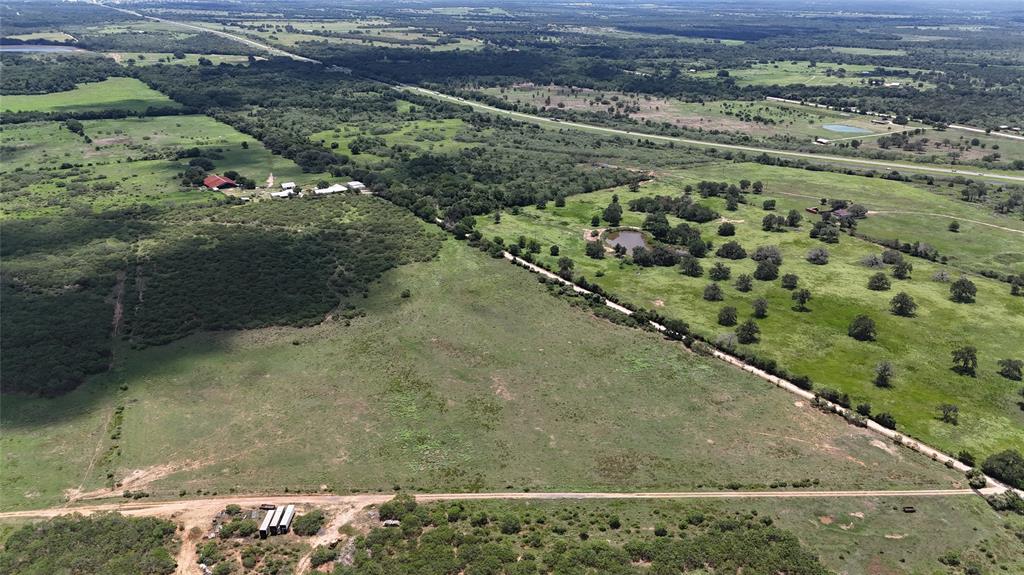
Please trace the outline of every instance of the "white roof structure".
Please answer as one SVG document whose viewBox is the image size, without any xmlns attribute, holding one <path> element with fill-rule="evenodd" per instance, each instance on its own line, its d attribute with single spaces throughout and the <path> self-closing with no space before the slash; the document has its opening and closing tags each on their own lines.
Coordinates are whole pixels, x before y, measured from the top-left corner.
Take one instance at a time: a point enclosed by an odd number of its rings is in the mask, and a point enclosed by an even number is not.
<svg viewBox="0 0 1024 575">
<path fill-rule="evenodd" d="M 291 190 L 295 188 L 296 186 L 295 182 L 285 182 L 281 184 L 281 188 L 284 190 Z"/>
<path fill-rule="evenodd" d="M 271 192 L 270 196 L 277 198 L 287 198 L 293 195 L 295 193 L 290 189 L 277 192 Z"/>
<path fill-rule="evenodd" d="M 274 510 L 268 510 L 259 528 L 259 531 L 263 537 L 264 536 L 269 533 L 269 527 L 275 513 L 276 509 Z"/>
<path fill-rule="evenodd" d="M 326 188 L 313 190 L 314 195 L 323 195 L 346 191 L 347 190 L 346 186 L 339 184 L 335 184 Z"/>
<path fill-rule="evenodd" d="M 288 505 L 281 517 L 277 526 L 279 534 L 287 533 L 290 528 L 291 523 L 295 513 L 295 505 Z"/>
<path fill-rule="evenodd" d="M 285 511 L 285 507 L 280 506 L 275 509 L 273 513 L 269 526 L 270 531 L 275 534 L 278 533 L 278 526 Z"/>
<path fill-rule="evenodd" d="M 363 189 L 366 187 L 362 182 L 358 181 L 351 181 L 346 184 L 347 187 L 352 189 L 359 190 Z"/>
</svg>

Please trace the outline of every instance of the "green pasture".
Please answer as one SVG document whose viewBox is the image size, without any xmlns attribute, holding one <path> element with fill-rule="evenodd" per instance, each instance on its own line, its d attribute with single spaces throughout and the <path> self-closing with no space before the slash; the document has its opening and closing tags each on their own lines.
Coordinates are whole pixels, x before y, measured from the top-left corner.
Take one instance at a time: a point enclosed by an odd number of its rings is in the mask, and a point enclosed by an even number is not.
<svg viewBox="0 0 1024 575">
<path fill-rule="evenodd" d="M 65 112 L 111 110 L 143 111 L 150 107 L 176 108 L 180 106 L 164 95 L 150 88 L 137 79 L 116 77 L 101 81 L 82 84 L 69 91 L 38 95 L 7 95 L 0 98 L 0 109 L 12 112 L 28 111 L 35 112 Z"/>
<path fill-rule="evenodd" d="M 825 46 L 825 48 L 837 53 L 856 55 L 879 56 L 904 56 L 907 52 L 901 49 L 881 49 L 875 48 L 853 47 L 831 46 Z"/>
<path fill-rule="evenodd" d="M 99 210 L 146 202 L 205 203 L 222 195 L 204 190 L 191 190 L 181 185 L 179 174 L 187 168 L 188 159 L 174 160 L 176 152 L 196 147 L 215 155 L 213 174 L 233 170 L 256 181 L 262 187 L 272 173 L 276 183 L 291 180 L 307 186 L 323 175 L 305 173 L 291 161 L 266 149 L 259 141 L 207 116 L 190 115 L 82 121 L 84 131 L 92 140 L 91 144 L 67 129 L 63 122 L 39 122 L 4 126 L 0 134 L 4 167 L 3 188 L 14 192 L 2 208 L 5 218 L 58 213 L 79 207 Z M 68 193 L 68 189 L 82 189 L 79 193 Z"/>
<path fill-rule="evenodd" d="M 173 53 L 167 52 L 109 52 L 105 54 L 119 63 L 126 65 L 141 66 L 150 66 L 159 64 L 176 65 L 198 66 L 200 58 L 209 59 L 214 66 L 222 63 L 233 64 L 248 64 L 248 56 L 224 54 L 206 54 L 186 53 L 184 58 L 176 58 Z"/>
<path fill-rule="evenodd" d="M 115 368 L 59 399 L 4 398 L 0 499 L 8 509 L 58 504 L 66 488 L 100 489 L 108 480 L 93 461 L 105 457 L 117 480 L 137 469 L 157 469 L 159 480 L 144 489 L 157 497 L 175 497 L 180 490 L 218 493 L 329 488 L 336 492 L 391 490 L 396 484 L 409 491 L 718 489 L 730 483 L 756 490 L 774 482 L 815 481 L 814 488 L 950 487 L 961 483 L 959 475 L 907 450 L 882 443 L 872 434 L 802 404 L 796 407 L 792 396 L 724 364 L 698 357 L 652 333 L 611 324 L 546 293 L 532 274 L 449 239 L 436 260 L 403 266 L 386 274 L 367 299 L 352 300 L 356 313 L 340 313 L 319 326 L 202 334 L 143 351 L 118 350 Z M 112 440 L 109 422 L 117 406 L 125 406 L 120 436 Z"/>
<path fill-rule="evenodd" d="M 875 66 L 854 64 L 841 64 L 825 62 L 818 62 L 813 65 L 807 61 L 778 61 L 774 63 L 756 63 L 746 68 L 729 69 L 730 76 L 741 86 L 748 85 L 763 86 L 801 84 L 811 86 L 854 85 L 866 84 L 868 78 L 860 73 L 873 70 Z M 695 72 L 698 77 L 716 77 L 717 70 Z M 890 80 L 906 83 L 911 80 L 890 78 Z"/>
<path fill-rule="evenodd" d="M 701 296 L 710 279 L 685 277 L 674 267 L 641 268 L 611 257 L 596 261 L 583 254 L 592 215 L 600 214 L 617 192 L 624 207 L 632 195 L 623 188 L 570 197 L 564 208 L 526 208 L 518 215 L 504 213 L 498 225 L 489 218 L 477 218 L 485 237 L 500 236 L 513 241 L 521 235 L 538 239 L 543 246 L 539 260 L 556 269 L 558 258 L 548 255 L 549 245 L 560 245 L 561 255 L 574 259 L 576 271 L 627 301 L 688 322 L 693 330 L 713 340 L 734 330 L 717 324 L 718 311 L 725 305 L 737 307 L 741 322 L 751 314 L 751 300 L 762 296 L 769 301 L 769 316 L 759 322 L 762 342 L 740 347 L 775 360 L 792 373 L 810 376 L 817 386 L 836 388 L 850 394 L 854 403 L 869 402 L 875 412 L 894 413 L 900 429 L 950 452 L 966 449 L 981 457 L 1024 442 L 1024 411 L 1018 407 L 1020 384 L 998 376 L 998 359 L 1019 358 L 1024 347 L 1024 300 L 1010 296 L 1007 284 L 972 275 L 978 287 L 977 304 L 956 304 L 949 300 L 949 284 L 931 280 L 944 267 L 955 279 L 960 270 L 914 258 L 912 280 L 892 280 L 892 291 L 877 292 L 866 289 L 868 277 L 877 271 L 859 265 L 864 256 L 881 253 L 882 248 L 845 235 L 837 245 L 824 244 L 807 236 L 811 223 L 807 213 L 800 229 L 777 233 L 761 231 L 762 200 L 776 199 L 776 213 L 817 205 L 817 197 L 847 198 L 877 210 L 889 206 L 931 205 L 931 211 L 972 212 L 981 220 L 980 210 L 902 183 L 745 164 L 722 164 L 662 174 L 657 181 L 642 187 L 642 195 L 681 195 L 684 185 L 706 180 L 737 182 L 743 178 L 765 182 L 764 196 L 749 195 L 750 204 L 728 213 L 721 199 L 701 200 L 736 223 L 736 238 L 716 237 L 717 221 L 702 225 L 703 237 L 717 245 L 734 238 L 751 253 L 758 245 L 778 245 L 786 258 L 779 274 L 794 273 L 813 296 L 808 312 L 794 312 L 789 290 L 779 287 L 779 281 L 756 281 L 753 291 L 744 294 L 732 287 L 735 276 L 755 270 L 751 259 L 732 261 L 710 255 L 701 262 L 706 271 L 717 260 L 732 268 L 732 279 L 722 283 L 725 301 L 708 302 Z M 979 365 L 977 378 L 958 375 L 951 370 L 951 350 L 966 343 L 978 347 Z M 859 314 L 868 314 L 878 325 L 878 341 L 858 342 L 845 333 L 850 321 Z M 909 242 L 947 233 L 948 220 L 938 218 L 925 228 L 914 228 L 915 220 L 903 220 L 903 240 Z M 1024 251 L 1021 236 L 986 232 L 991 253 L 1015 254 Z M 916 318 L 901 318 L 888 313 L 888 300 L 904 290 L 920 305 Z M 884 359 L 893 363 L 896 373 L 893 389 L 879 389 L 872 384 L 875 365 Z M 938 420 L 938 405 L 951 402 L 960 408 L 959 426 Z M 824 246 L 831 253 L 831 264 L 817 267 L 804 260 L 807 251 Z M 625 211 L 622 225 L 641 226 L 645 214 Z M 966 261 L 972 254 L 964 248 L 950 255 Z"/>
<path fill-rule="evenodd" d="M 382 138 L 388 147 L 405 147 L 422 152 L 439 153 L 451 153 L 477 144 L 470 141 L 467 126 L 461 119 L 443 119 L 439 120 L 417 120 L 393 123 L 377 123 L 369 127 L 348 123 L 341 125 L 337 128 L 312 134 L 309 139 L 329 147 L 336 143 L 338 153 L 351 154 L 349 144 L 360 136 Z M 381 161 L 383 157 L 367 152 L 351 155 L 352 160 L 360 162 L 374 162 Z M 460 134 L 466 137 L 459 139 Z"/>
<path fill-rule="evenodd" d="M 74 38 L 65 32 L 57 31 L 39 31 L 29 33 L 6 36 L 8 38 L 20 40 L 28 42 L 33 41 L 40 41 L 63 42 L 70 40 L 74 40 Z"/>
</svg>

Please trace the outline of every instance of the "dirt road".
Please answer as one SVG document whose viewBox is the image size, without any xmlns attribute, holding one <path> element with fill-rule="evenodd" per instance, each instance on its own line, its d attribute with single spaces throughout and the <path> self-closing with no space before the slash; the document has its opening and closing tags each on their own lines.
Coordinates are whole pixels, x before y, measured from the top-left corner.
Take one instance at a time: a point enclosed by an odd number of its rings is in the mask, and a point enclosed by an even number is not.
<svg viewBox="0 0 1024 575">
<path fill-rule="evenodd" d="M 1010 228 L 980 221 L 966 218 L 938 213 L 910 211 L 888 210 L 882 210 L 878 211 L 867 211 L 868 215 L 904 214 L 907 215 L 920 215 L 944 218 L 961 221 L 994 228 L 1020 234 L 1024 234 L 1024 230 Z"/>
</svg>

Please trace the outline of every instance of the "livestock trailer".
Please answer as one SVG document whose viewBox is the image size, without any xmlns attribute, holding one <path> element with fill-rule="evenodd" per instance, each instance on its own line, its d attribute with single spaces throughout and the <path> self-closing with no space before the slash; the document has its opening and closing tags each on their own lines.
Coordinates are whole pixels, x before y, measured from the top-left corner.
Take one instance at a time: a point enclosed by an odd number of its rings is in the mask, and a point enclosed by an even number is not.
<svg viewBox="0 0 1024 575">
<path fill-rule="evenodd" d="M 259 528 L 259 537 L 262 539 L 266 538 L 270 533 L 270 527 L 276 508 L 267 510 L 266 514 L 263 519 Z"/>
</svg>

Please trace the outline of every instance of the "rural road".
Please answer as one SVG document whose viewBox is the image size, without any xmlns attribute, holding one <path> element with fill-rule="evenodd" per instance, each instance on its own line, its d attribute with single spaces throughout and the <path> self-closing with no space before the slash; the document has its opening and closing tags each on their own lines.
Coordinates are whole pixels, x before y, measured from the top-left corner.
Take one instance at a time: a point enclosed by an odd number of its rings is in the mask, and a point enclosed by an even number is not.
<svg viewBox="0 0 1024 575">
<path fill-rule="evenodd" d="M 586 500 L 715 499 L 853 498 L 870 497 L 942 497 L 976 495 L 976 491 L 969 489 L 912 489 L 905 490 L 773 491 L 618 492 L 509 492 L 414 494 L 418 502 L 497 500 Z M 236 504 L 244 507 L 264 504 L 329 505 L 353 505 L 359 507 L 386 502 L 392 498 L 394 493 L 360 495 L 277 495 L 263 496 L 241 495 L 167 501 L 132 501 L 30 510 L 0 512 L 0 519 L 29 519 L 48 518 L 75 513 L 87 514 L 114 511 L 133 516 L 167 516 L 199 509 L 216 513 L 228 504 Z M 982 494 L 998 493 L 1000 488 L 984 488 Z"/>
<path fill-rule="evenodd" d="M 152 21 L 165 23 L 199 31 L 212 33 L 228 39 L 242 43 L 268 52 L 274 55 L 285 56 L 301 62 L 320 64 L 318 60 L 308 58 L 265 44 L 256 41 L 249 38 L 208 27 L 185 23 L 142 14 L 138 12 L 109 5 L 98 1 L 97 4 L 123 13 Z"/>
<path fill-rule="evenodd" d="M 561 121 L 535 115 L 503 109 L 445 94 L 417 86 L 400 85 L 399 88 L 414 91 L 453 103 L 470 106 L 474 108 L 546 125 L 571 127 L 582 130 L 603 132 L 617 135 L 680 143 L 685 145 L 756 153 L 765 153 L 770 155 L 827 161 L 884 168 L 888 170 L 901 170 L 989 178 L 1017 182 L 1024 182 L 1024 176 L 1017 176 L 913 164 L 907 164 L 866 159 L 780 150 L 741 145 L 727 144 L 670 136 L 658 135 L 567 121 Z"/>
</svg>

